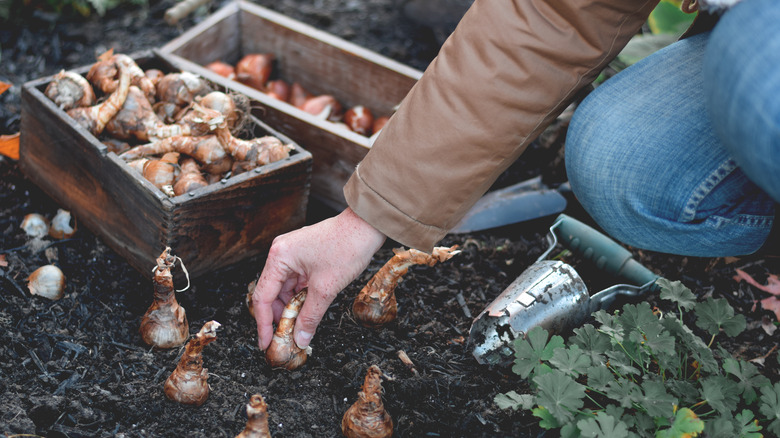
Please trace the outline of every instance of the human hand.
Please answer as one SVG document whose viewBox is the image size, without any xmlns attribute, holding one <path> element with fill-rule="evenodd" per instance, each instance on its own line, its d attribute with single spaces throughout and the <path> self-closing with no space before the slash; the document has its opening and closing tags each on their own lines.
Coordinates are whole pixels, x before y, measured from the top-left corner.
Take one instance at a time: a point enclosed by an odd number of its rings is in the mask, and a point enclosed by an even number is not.
<svg viewBox="0 0 780 438">
<path fill-rule="evenodd" d="M 295 293 L 304 287 L 308 287 L 308 294 L 296 319 L 294 338 L 299 348 L 307 348 L 318 324 L 336 295 L 362 272 L 385 241 L 384 235 L 347 208 L 339 215 L 274 238 L 264 267 L 252 295 L 253 309 L 257 324 L 259 347 L 264 351 L 269 345 L 273 336 L 273 320 L 278 322 L 285 305 Z"/>
</svg>

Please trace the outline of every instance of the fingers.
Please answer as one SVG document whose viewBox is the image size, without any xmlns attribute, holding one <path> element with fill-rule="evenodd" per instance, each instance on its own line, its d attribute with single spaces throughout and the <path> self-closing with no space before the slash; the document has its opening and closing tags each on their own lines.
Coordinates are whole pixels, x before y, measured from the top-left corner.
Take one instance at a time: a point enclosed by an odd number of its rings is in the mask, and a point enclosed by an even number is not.
<svg viewBox="0 0 780 438">
<path fill-rule="evenodd" d="M 274 320 L 278 320 L 284 305 L 289 299 L 297 282 L 297 274 L 286 268 L 286 264 L 273 261 L 276 256 L 270 252 L 268 261 L 254 289 L 252 299 L 258 334 L 258 346 L 263 351 L 268 347 L 272 339 L 274 330 L 273 325 Z"/>
<path fill-rule="evenodd" d="M 294 341 L 299 348 L 304 349 L 309 346 L 318 325 L 335 297 L 335 294 L 323 293 L 322 290 L 314 289 L 309 285 L 307 297 L 297 317 L 294 332 Z"/>
</svg>

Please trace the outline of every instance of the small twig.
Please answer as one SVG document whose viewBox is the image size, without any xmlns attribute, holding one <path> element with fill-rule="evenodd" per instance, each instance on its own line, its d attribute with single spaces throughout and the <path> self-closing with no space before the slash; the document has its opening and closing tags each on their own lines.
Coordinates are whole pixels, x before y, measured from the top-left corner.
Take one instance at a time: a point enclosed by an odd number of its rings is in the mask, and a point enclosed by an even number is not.
<svg viewBox="0 0 780 438">
<path fill-rule="evenodd" d="M 20 293 L 22 297 L 26 298 L 28 296 L 27 295 L 20 285 L 19 285 L 11 278 L 4 273 L 4 272 L 0 271 L 0 278 L 4 279 L 8 282 Z"/>
<path fill-rule="evenodd" d="M 165 12 L 164 18 L 167 23 L 172 26 L 176 25 L 182 19 L 200 7 L 210 2 L 210 0 L 182 0 Z"/>
<path fill-rule="evenodd" d="M 405 351 L 401 350 L 400 349 L 397 353 L 397 354 L 399 358 L 415 376 L 419 376 L 419 372 L 416 369 L 414 364 L 408 356 Z"/>
<path fill-rule="evenodd" d="M 459 291 L 456 296 L 457 300 L 463 311 L 465 316 L 468 318 L 472 318 L 472 315 L 467 305 L 464 297 L 460 291 Z"/>
</svg>

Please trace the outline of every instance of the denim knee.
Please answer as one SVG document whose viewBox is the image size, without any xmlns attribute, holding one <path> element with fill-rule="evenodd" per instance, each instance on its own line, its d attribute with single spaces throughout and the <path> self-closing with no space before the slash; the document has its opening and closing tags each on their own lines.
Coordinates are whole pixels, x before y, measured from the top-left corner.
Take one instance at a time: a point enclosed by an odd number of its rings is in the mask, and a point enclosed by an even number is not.
<svg viewBox="0 0 780 438">
<path fill-rule="evenodd" d="M 725 13 L 713 31 L 704 56 L 703 77 L 708 112 L 714 129 L 720 141 L 751 180 L 772 196 L 775 201 L 780 201 L 780 98 L 780 3 L 776 0 L 744 0 Z"/>
</svg>

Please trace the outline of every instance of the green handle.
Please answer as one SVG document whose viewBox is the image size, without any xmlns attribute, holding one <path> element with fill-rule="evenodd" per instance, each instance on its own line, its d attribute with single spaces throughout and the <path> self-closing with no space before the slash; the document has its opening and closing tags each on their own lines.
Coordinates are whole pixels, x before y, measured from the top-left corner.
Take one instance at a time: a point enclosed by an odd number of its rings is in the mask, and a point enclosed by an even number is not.
<svg viewBox="0 0 780 438">
<path fill-rule="evenodd" d="M 643 286 L 656 280 L 660 277 L 634 259 L 629 251 L 610 238 L 591 227 L 565 214 L 560 214 L 557 219 L 555 227 L 558 231 L 558 238 L 561 243 L 575 253 L 584 258 L 593 262 L 599 268 L 636 286 Z"/>
</svg>

